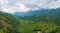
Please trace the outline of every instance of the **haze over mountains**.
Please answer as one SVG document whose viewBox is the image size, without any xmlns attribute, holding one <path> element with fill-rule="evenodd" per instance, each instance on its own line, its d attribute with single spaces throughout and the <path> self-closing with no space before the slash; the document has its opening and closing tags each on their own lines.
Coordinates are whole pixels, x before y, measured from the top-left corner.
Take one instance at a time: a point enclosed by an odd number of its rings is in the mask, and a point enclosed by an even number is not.
<svg viewBox="0 0 60 33">
<path fill-rule="evenodd" d="M 42 32 L 43 33 L 60 33 L 60 8 L 56 9 L 46 9 L 42 10 L 30 11 L 25 13 L 21 12 L 23 13 L 19 12 L 19 15 L 17 11 L 17 16 L 16 14 L 12 14 L 3 12 L 0 12 L 0 33 L 37 33 L 37 30 Z M 21 14 L 21 15 L 20 16 L 20 14 Z M 23 14 L 23 15 L 22 16 L 22 14 Z M 27 14 L 27 15 L 26 16 L 26 14 Z M 25 17 L 22 17 L 23 16 Z"/>
<path fill-rule="evenodd" d="M 59 13 L 60 12 L 60 8 L 56 8 L 58 9 L 45 9 L 37 10 L 33 11 L 31 10 L 27 12 L 15 12 L 14 15 L 19 16 L 26 16 L 37 15 L 45 14 L 52 13 Z"/>
</svg>

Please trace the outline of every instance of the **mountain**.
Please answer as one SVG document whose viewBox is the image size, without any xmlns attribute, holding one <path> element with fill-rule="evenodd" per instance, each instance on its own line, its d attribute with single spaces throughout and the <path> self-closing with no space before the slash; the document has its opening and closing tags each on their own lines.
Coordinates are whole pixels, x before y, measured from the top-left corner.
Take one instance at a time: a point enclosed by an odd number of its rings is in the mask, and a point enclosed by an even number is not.
<svg viewBox="0 0 60 33">
<path fill-rule="evenodd" d="M 29 14 L 27 11 L 27 16 L 25 12 L 23 15 L 24 17 L 22 17 L 22 15 L 20 17 L 20 12 L 17 18 L 16 15 L 2 12 L 0 12 L 0 33 L 35 33 L 39 31 L 41 31 L 43 33 L 60 33 L 60 13 L 59 9 L 54 10 L 56 9 L 50 10 L 49 8 L 48 12 L 46 9 L 47 12 L 46 13 L 44 9 L 44 11 L 40 11 L 40 9 L 37 13 L 37 11 L 29 11 Z M 22 13 L 23 13 L 22 11 L 21 15 Z M 40 12 L 41 12 L 41 13 L 40 14 Z M 26 15 L 24 15 L 24 14 L 25 14 Z"/>
<path fill-rule="evenodd" d="M 48 12 L 49 11 L 43 10 L 39 10 L 33 11 L 31 10 L 27 12 L 15 12 L 14 15 L 21 16 L 28 16 L 33 15 L 44 14 Z"/>
<path fill-rule="evenodd" d="M 22 19 L 23 20 L 35 21 L 36 22 L 37 21 L 38 22 L 38 21 L 41 21 L 43 19 L 44 22 L 46 21 L 46 22 L 49 21 L 48 19 L 50 19 L 50 21 L 53 21 L 55 23 L 59 25 L 60 24 L 60 18 L 59 17 L 60 16 L 60 8 L 57 8 L 57 9 L 42 9 L 42 10 L 36 10 L 36 11 L 32 11 L 32 10 L 28 12 L 25 13 L 23 12 L 21 13 L 21 12 L 17 12 L 14 15 L 18 16 L 18 18 Z M 23 18 L 22 16 L 24 16 Z M 47 18 L 49 18 L 47 19 Z M 44 20 L 46 20 L 44 21 Z M 23 14 L 23 15 L 22 15 Z M 45 19 L 44 19 L 45 18 Z"/>
<path fill-rule="evenodd" d="M 22 13 L 23 15 L 21 16 L 21 13 L 19 13 L 19 15 L 17 15 L 18 16 L 18 18 L 22 19 L 22 20 L 29 20 L 29 21 L 39 22 L 39 21 L 43 21 L 46 22 L 49 21 L 49 22 L 51 21 L 57 24 L 60 25 L 60 19 L 59 16 L 60 16 L 60 8 L 57 9 L 45 9 L 45 10 L 43 9 L 43 10 L 29 11 L 29 12 L 27 12 L 25 14 Z M 24 16 L 23 18 L 22 16 Z M 17 12 L 18 13 L 18 12 Z M 47 19 L 48 18 L 48 19 Z"/>
<path fill-rule="evenodd" d="M 27 12 L 15 12 L 14 15 L 19 16 L 27 16 L 36 15 L 40 15 L 50 13 L 54 12 L 52 13 L 58 12 L 59 13 L 60 12 L 60 8 L 56 9 L 45 9 L 37 10 L 33 11 L 31 10 Z"/>
<path fill-rule="evenodd" d="M 29 12 L 27 12 L 24 14 L 24 13 L 22 13 L 23 15 L 22 16 L 21 15 L 17 15 L 20 20 L 20 21 L 23 21 L 23 22 L 21 22 L 21 24 L 19 25 L 20 26 L 19 29 L 20 31 L 23 31 L 23 33 L 31 33 L 33 31 L 33 33 L 35 33 L 37 30 L 43 31 L 43 33 L 59 33 L 60 30 L 60 27 L 59 26 L 60 26 L 60 8 L 57 9 L 43 9 L 43 10 L 29 11 Z M 21 13 L 19 12 L 19 14 Z M 24 16 L 23 18 L 22 16 Z M 17 12 L 18 13 L 18 12 Z M 35 32 L 34 32 L 35 31 Z"/>
<path fill-rule="evenodd" d="M 18 33 L 17 26 L 18 24 L 19 26 L 19 22 L 20 23 L 18 19 L 16 18 L 11 14 L 3 12 L 0 12 L 0 33 Z"/>
<path fill-rule="evenodd" d="M 36 33 L 37 31 L 37 30 L 42 32 L 45 33 L 60 33 L 60 8 L 56 9 L 45 9 L 33 11 L 31 10 L 28 12 L 17 12 L 14 14 L 7 13 L 3 12 L 0 12 L 0 33 Z M 24 16 L 24 17 L 23 18 L 23 16 Z"/>
</svg>

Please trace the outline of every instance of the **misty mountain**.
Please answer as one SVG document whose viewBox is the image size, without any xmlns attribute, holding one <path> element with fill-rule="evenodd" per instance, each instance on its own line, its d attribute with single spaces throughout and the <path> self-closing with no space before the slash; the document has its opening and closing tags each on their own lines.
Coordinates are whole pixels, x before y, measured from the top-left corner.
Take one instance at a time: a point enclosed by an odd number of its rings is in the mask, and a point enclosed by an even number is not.
<svg viewBox="0 0 60 33">
<path fill-rule="evenodd" d="M 45 9 L 37 10 L 33 11 L 31 10 L 27 12 L 15 12 L 14 15 L 19 16 L 26 16 L 37 15 L 41 15 L 51 13 L 59 13 L 60 12 L 60 8 L 56 8 L 58 9 Z"/>
<path fill-rule="evenodd" d="M 60 8 L 56 9 L 45 9 L 33 11 L 31 10 L 28 12 L 16 12 L 16 14 L 12 14 L 1 12 L 0 13 L 0 26 L 1 32 L 6 33 L 36 33 L 36 30 L 40 30 L 44 33 L 58 33 L 59 32 L 60 33 Z M 24 17 L 20 17 L 21 16 L 25 16 Z M 15 17 L 18 16 L 19 16 L 19 17 Z M 35 30 L 34 32 L 32 31 Z M 5 30 L 4 31 L 4 29 L 5 29 Z"/>
</svg>

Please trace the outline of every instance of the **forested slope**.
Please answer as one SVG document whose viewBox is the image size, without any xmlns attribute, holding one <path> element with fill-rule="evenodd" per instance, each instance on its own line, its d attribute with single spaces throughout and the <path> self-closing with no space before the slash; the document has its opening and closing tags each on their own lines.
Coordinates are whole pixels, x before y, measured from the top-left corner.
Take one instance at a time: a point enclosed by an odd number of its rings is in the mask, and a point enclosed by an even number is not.
<svg viewBox="0 0 60 33">
<path fill-rule="evenodd" d="M 32 32 L 32 30 L 40 30 L 43 31 L 44 33 L 59 33 L 60 30 L 60 27 L 59 26 L 60 26 L 60 10 L 58 9 L 57 10 L 53 9 L 53 10 L 51 10 L 49 12 L 45 14 L 36 14 L 36 15 L 24 16 L 24 17 L 19 16 L 18 18 L 20 18 L 20 20 L 23 20 L 24 23 L 20 25 L 20 28 L 19 29 L 20 31 L 24 31 L 23 33 L 27 32 L 26 33 L 29 33 L 30 32 L 31 33 Z M 33 33 L 35 33 L 34 31 Z M 25 31 L 25 30 L 27 30 Z M 22 29 L 22 30 L 21 30 Z"/>
<path fill-rule="evenodd" d="M 12 14 L 1 12 L 0 13 L 0 33 L 19 33 L 17 29 L 17 25 L 21 24 L 20 23 L 19 20 L 15 18 Z"/>
<path fill-rule="evenodd" d="M 25 16 L 24 17 L 18 16 L 18 17 L 8 13 L 0 12 L 0 33 L 37 33 L 37 31 L 41 31 L 43 33 L 60 33 L 60 12 L 54 12 L 52 11 L 46 14 L 41 15 L 37 15 Z"/>
</svg>

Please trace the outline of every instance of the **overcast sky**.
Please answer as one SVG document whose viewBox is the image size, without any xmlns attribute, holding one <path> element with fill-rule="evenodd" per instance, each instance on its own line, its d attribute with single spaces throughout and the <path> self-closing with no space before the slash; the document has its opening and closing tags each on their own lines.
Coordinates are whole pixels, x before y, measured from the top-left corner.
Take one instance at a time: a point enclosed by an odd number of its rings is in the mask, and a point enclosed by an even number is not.
<svg viewBox="0 0 60 33">
<path fill-rule="evenodd" d="M 43 9 L 53 9 L 60 8 L 60 0 L 0 0 L 0 10 L 4 12 L 12 13 L 17 12 L 26 12 L 30 10 L 34 10 Z"/>
</svg>

